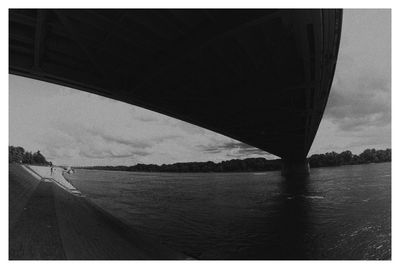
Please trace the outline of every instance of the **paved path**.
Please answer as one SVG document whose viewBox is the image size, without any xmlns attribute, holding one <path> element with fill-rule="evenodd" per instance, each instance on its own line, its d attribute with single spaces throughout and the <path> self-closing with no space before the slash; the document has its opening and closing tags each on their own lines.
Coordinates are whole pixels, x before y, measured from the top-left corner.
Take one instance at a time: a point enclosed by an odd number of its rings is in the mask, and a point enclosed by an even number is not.
<svg viewBox="0 0 400 269">
<path fill-rule="evenodd" d="M 93 204 L 84 197 L 73 193 L 68 188 L 60 187 L 61 183 L 41 177 L 37 173 L 18 165 L 9 165 L 9 259 L 14 260 L 26 259 L 30 260 L 43 259 L 59 260 L 66 259 L 112 260 L 119 259 L 127 260 L 138 259 L 187 259 L 188 257 L 157 244 L 155 240 L 150 240 Z"/>
<path fill-rule="evenodd" d="M 78 190 L 63 177 L 63 173 L 64 169 L 59 167 L 54 167 L 52 175 L 51 172 L 50 167 L 46 166 L 34 166 L 30 165 L 25 167 L 32 170 L 42 177 L 42 178 L 50 180 L 55 181 L 55 183 L 59 185 L 63 188 L 70 191 L 71 192 L 77 194 L 81 194 Z"/>
</svg>

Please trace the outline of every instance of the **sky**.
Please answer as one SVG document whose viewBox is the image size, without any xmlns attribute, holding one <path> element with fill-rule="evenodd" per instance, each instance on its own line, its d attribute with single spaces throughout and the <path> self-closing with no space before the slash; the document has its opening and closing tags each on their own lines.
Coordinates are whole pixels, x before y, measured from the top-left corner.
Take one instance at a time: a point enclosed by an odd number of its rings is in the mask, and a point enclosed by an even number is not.
<svg viewBox="0 0 400 269">
<path fill-rule="evenodd" d="M 193 161 L 219 161 L 237 158 L 262 157 L 272 160 L 277 157 L 227 137 L 182 121 L 132 105 L 69 88 L 13 75 L 9 75 L 9 145 L 21 146 L 30 151 L 40 150 L 47 159 L 59 165 L 133 165 L 137 163 L 153 163 L 157 164 Z M 366 148 L 386 149 L 391 147 L 391 17 L 390 10 L 344 10 L 341 42 L 335 76 L 327 106 L 317 134 L 309 154 L 348 150 L 358 154 Z"/>
</svg>

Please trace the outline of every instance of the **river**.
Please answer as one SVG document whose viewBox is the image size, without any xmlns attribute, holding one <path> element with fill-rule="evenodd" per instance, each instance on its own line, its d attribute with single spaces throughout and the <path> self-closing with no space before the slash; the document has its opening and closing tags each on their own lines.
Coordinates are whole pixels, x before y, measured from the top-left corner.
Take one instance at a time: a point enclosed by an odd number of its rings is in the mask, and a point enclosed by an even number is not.
<svg viewBox="0 0 400 269">
<path fill-rule="evenodd" d="M 289 181 L 281 177 L 280 172 L 246 173 L 148 173 L 76 169 L 76 173 L 68 176 L 69 180 L 93 202 L 138 230 L 167 246 L 198 259 L 330 259 L 391 259 L 391 163 L 376 164 L 358 165 L 312 169 L 309 178 Z"/>
</svg>

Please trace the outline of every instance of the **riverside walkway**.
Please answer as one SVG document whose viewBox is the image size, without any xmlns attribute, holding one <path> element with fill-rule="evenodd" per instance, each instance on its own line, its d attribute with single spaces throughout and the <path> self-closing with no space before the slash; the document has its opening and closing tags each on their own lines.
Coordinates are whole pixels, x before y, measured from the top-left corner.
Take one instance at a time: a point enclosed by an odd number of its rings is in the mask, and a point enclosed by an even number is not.
<svg viewBox="0 0 400 269">
<path fill-rule="evenodd" d="M 62 176 L 62 172 L 59 167 L 51 177 L 49 167 L 37 167 L 12 164 L 9 168 L 9 260 L 61 260 L 66 259 L 79 260 L 83 259 L 96 260 L 177 259 L 187 259 L 188 257 L 167 248 L 157 243 L 155 239 L 146 238 L 113 216 L 93 204 L 83 196 L 69 183 Z"/>
<path fill-rule="evenodd" d="M 43 179 L 52 181 L 56 184 L 60 186 L 62 188 L 69 191 L 74 194 L 81 195 L 80 191 L 78 190 L 64 178 L 63 173 L 64 169 L 60 167 L 54 167 L 53 173 L 51 175 L 51 171 L 49 167 L 41 166 L 24 166 L 27 168 L 31 170 L 37 174 Z"/>
</svg>

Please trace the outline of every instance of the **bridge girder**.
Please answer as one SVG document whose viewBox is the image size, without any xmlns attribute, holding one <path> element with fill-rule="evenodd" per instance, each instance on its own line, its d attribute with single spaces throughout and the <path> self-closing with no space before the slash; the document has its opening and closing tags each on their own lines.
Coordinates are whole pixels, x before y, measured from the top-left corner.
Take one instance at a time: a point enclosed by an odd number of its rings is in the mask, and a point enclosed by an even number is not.
<svg viewBox="0 0 400 269">
<path fill-rule="evenodd" d="M 67 86 L 147 108 L 209 129 L 228 136 L 286 159 L 300 160 L 306 157 L 316 133 L 324 111 L 332 82 L 339 48 L 342 16 L 342 10 L 267 10 L 263 9 L 227 10 L 187 10 L 183 9 L 143 10 L 30 10 L 12 9 L 9 13 L 9 27 L 10 73 Z"/>
</svg>

